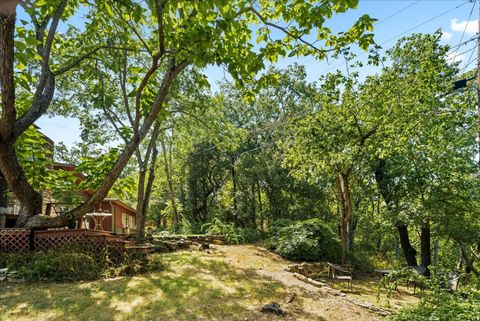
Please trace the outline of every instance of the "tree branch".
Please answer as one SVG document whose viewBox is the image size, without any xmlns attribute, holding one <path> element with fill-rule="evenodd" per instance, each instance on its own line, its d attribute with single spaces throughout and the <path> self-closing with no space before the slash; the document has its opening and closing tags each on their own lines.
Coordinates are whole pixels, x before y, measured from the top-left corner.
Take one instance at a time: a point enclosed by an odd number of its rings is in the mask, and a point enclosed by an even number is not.
<svg viewBox="0 0 480 321">
<path fill-rule="evenodd" d="M 301 42 L 316 51 L 320 53 L 326 53 L 334 51 L 336 49 L 322 49 L 318 48 L 311 43 L 307 41 L 302 38 L 303 34 L 299 35 L 296 35 L 291 32 L 286 28 L 273 23 L 269 21 L 263 16 L 252 6 L 241 11 L 241 13 L 244 13 L 250 11 L 254 13 L 265 25 L 270 26 L 281 31 L 287 35 Z"/>
<path fill-rule="evenodd" d="M 150 55 L 151 56 L 153 56 L 152 50 L 149 47 L 145 41 L 141 36 L 139 32 L 135 29 L 135 27 L 130 24 L 123 16 L 122 14 L 115 5 L 116 4 L 111 2 L 111 5 L 119 17 L 124 21 L 128 28 L 130 28 L 141 42 Z"/>
<path fill-rule="evenodd" d="M 55 76 L 57 76 L 69 71 L 74 68 L 80 64 L 85 60 L 88 59 L 94 55 L 94 54 L 103 49 L 121 50 L 132 51 L 138 51 L 136 50 L 138 49 L 121 47 L 119 46 L 101 45 L 91 50 L 83 55 L 76 58 L 72 60 L 66 65 L 51 73 Z"/>
</svg>

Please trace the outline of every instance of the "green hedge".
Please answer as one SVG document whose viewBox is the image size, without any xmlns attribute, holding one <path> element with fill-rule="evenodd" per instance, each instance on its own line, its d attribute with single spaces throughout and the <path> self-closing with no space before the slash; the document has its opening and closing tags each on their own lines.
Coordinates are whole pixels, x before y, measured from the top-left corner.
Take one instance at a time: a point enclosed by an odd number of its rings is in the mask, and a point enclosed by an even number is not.
<svg viewBox="0 0 480 321">
<path fill-rule="evenodd" d="M 339 260 L 341 251 L 340 242 L 335 234 L 326 223 L 319 219 L 309 219 L 309 220 L 290 223 L 287 221 L 282 221 L 280 225 L 287 225 L 285 226 L 275 226 L 271 230 L 271 235 L 265 245 L 283 257 L 293 260 L 304 261 L 331 261 L 335 262 Z"/>
</svg>

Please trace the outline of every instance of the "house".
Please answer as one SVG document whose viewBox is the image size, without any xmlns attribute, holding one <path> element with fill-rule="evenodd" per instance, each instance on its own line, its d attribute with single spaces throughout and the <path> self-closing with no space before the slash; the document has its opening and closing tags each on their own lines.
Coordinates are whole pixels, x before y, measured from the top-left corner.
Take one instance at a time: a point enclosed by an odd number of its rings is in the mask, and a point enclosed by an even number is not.
<svg viewBox="0 0 480 321">
<path fill-rule="evenodd" d="M 136 210 L 118 198 L 106 198 L 96 206 L 93 212 L 87 214 L 81 219 L 77 221 L 77 228 L 83 228 L 107 231 L 118 234 L 131 234 L 136 232 Z M 67 211 L 73 207 L 76 202 L 71 201 L 72 197 L 66 196 L 67 201 L 64 199 L 56 204 L 52 204 L 52 209 L 57 215 Z M 62 170 L 73 173 L 77 177 L 76 184 L 79 184 L 85 178 L 81 173 L 75 172 L 75 166 L 70 164 L 55 163 L 54 168 L 58 170 Z M 77 191 L 74 195 L 83 200 L 91 196 L 92 191 Z M 65 194 L 59 197 L 65 197 Z"/>
<path fill-rule="evenodd" d="M 117 234 L 131 234 L 136 232 L 136 210 L 118 198 L 106 198 L 97 204 L 92 212 L 87 214 L 76 222 L 76 228 L 91 229 L 111 232 Z M 41 191 L 43 201 L 41 214 L 51 216 L 61 215 L 71 209 L 75 207 L 88 197 L 92 195 L 92 191 L 80 191 L 57 193 L 55 194 L 50 191 Z M 5 179 L 0 172 L 0 228 L 14 228 L 20 207 L 18 202 L 15 198 L 8 190 L 8 186 Z M 59 163 L 54 163 L 52 167 L 56 170 L 70 172 L 76 179 L 75 183 L 78 185 L 85 179 L 84 175 L 75 171 L 75 165 Z M 53 149 L 53 142 L 47 138 L 51 145 Z"/>
<path fill-rule="evenodd" d="M 105 198 L 98 206 L 95 212 L 90 213 L 84 216 L 83 219 L 78 220 L 77 225 L 80 228 L 92 229 L 112 232 L 116 234 L 133 234 L 136 230 L 136 213 L 134 209 L 119 199 L 117 198 Z"/>
</svg>

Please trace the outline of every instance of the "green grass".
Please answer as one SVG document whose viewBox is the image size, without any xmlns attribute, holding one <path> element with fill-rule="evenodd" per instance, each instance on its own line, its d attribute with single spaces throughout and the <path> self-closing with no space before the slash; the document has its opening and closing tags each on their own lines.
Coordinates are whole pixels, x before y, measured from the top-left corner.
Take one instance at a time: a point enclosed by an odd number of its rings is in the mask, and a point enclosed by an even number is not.
<svg viewBox="0 0 480 321">
<path fill-rule="evenodd" d="M 162 262 L 166 265 L 164 270 L 136 276 L 86 282 L 58 283 L 30 283 L 22 284 L 0 283 L 0 321 L 43 320 L 47 321 L 74 320 L 113 321 L 134 320 L 142 321 L 153 320 L 227 320 L 231 321 L 256 320 L 263 321 L 286 320 L 345 320 L 368 321 L 382 319 L 369 311 L 347 302 L 340 297 L 323 295 L 321 291 L 317 293 L 285 270 L 291 263 L 269 252 L 251 245 L 240 246 L 218 246 L 209 253 L 197 251 L 188 251 L 169 253 L 162 256 Z M 352 292 L 345 282 L 335 282 L 331 285 L 337 289 L 342 289 L 349 296 L 385 307 L 387 301 L 376 302 L 377 279 L 369 278 L 354 279 Z M 390 302 L 390 309 L 394 311 L 401 307 L 414 303 L 418 300 L 403 288 L 400 294 L 395 292 Z M 287 313 L 286 318 L 260 313 L 260 306 L 272 302 L 278 302 Z M 292 302 L 287 300 L 292 294 L 296 294 Z"/>
<path fill-rule="evenodd" d="M 203 320 L 242 320 L 246 318 L 258 320 L 264 317 L 258 311 L 259 306 L 284 295 L 280 284 L 260 277 L 250 270 L 234 270 L 224 262 L 203 257 L 197 252 L 181 252 L 165 255 L 164 260 L 167 265 L 166 270 L 140 276 L 90 282 L 34 284 L 0 284 L 0 320 L 93 320 L 97 321 L 108 320 Z"/>
</svg>

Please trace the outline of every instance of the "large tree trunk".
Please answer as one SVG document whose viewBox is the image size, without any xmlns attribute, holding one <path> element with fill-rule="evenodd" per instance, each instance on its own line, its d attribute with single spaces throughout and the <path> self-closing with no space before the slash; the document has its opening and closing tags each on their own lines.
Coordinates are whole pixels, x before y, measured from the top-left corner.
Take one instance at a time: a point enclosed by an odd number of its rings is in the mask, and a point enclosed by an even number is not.
<svg viewBox="0 0 480 321">
<path fill-rule="evenodd" d="M 19 215 L 17 221 L 17 226 L 23 226 L 30 215 L 40 214 L 42 206 L 42 197 L 28 182 L 16 156 L 14 146 L 16 138 L 14 134 L 16 117 L 15 102 L 14 63 L 14 47 L 15 13 L 16 1 L 8 1 L 0 7 L 0 85 L 1 107 L 0 130 L 0 170 L 4 177 L 8 185 L 17 198 L 21 205 Z"/>
<path fill-rule="evenodd" d="M 136 207 L 137 229 L 137 236 L 143 239 L 144 235 L 145 212 L 144 204 L 145 194 L 145 182 L 146 178 L 147 170 L 144 165 L 145 164 L 140 164 L 141 168 L 139 174 L 137 185 L 137 203 Z"/>
<path fill-rule="evenodd" d="M 252 225 L 254 229 L 257 229 L 256 216 L 257 218 L 256 209 L 256 198 L 255 183 L 253 183 L 251 184 L 252 206 L 252 216 L 251 221 L 252 219 Z"/>
<path fill-rule="evenodd" d="M 353 226 L 351 226 L 352 220 L 352 212 L 350 196 L 350 189 L 347 175 L 343 173 L 337 173 L 336 178 L 337 196 L 340 212 L 340 223 L 341 245 L 342 249 L 341 258 L 341 263 L 344 264 L 348 262 L 351 245 L 349 242 L 349 232 Z"/>
<path fill-rule="evenodd" d="M 421 244 L 420 248 L 421 252 L 420 257 L 421 255 L 421 266 L 425 267 L 426 268 L 425 275 L 428 276 L 430 275 L 430 271 L 429 268 L 431 264 L 431 242 L 430 223 L 427 221 L 421 228 L 421 239 L 420 237 Z"/>
<path fill-rule="evenodd" d="M 164 161 L 164 167 L 167 180 L 168 190 L 169 201 L 173 212 L 173 224 L 176 228 L 180 223 L 179 213 L 178 212 L 176 203 L 174 187 L 173 188 L 172 167 L 171 149 L 169 152 L 170 156 L 167 158 L 167 150 L 165 141 L 162 138 L 161 143 Z"/>
<path fill-rule="evenodd" d="M 141 229 L 139 233 L 142 237 L 144 236 L 145 232 L 145 225 L 147 213 L 148 210 L 151 197 L 154 179 L 155 179 L 155 175 L 156 163 L 158 155 L 158 150 L 156 146 L 154 144 L 152 153 L 152 157 L 149 170 L 147 183 L 145 191 L 144 202 L 143 209 L 144 209 L 142 217 L 141 215 L 140 225 Z"/>
<path fill-rule="evenodd" d="M 136 210 L 137 214 L 137 235 L 142 238 L 145 236 L 145 227 L 146 217 L 152 189 L 156 162 L 158 151 L 156 147 L 158 137 L 160 130 L 160 123 L 158 120 L 155 124 L 145 155 L 144 160 L 143 160 L 139 149 L 136 150 L 137 159 L 140 169 L 139 174 L 137 196 L 137 206 Z M 146 183 L 147 169 L 149 173 L 148 181 Z"/>
<path fill-rule="evenodd" d="M 23 226 L 31 228 L 41 228 L 62 227 L 66 226 L 69 222 L 82 218 L 85 214 L 91 211 L 97 203 L 104 199 L 113 185 L 120 175 L 131 157 L 142 141 L 147 135 L 156 119 L 158 114 L 163 107 L 171 84 L 176 77 L 182 70 L 188 66 L 188 61 L 184 61 L 177 65 L 173 65 L 173 61 L 170 65 L 164 76 L 155 100 L 151 106 L 149 113 L 140 127 L 133 135 L 120 154 L 117 160 L 97 190 L 84 202 L 64 215 L 55 217 L 50 216 L 34 215 L 29 217 Z"/>
<path fill-rule="evenodd" d="M 400 242 L 401 247 L 405 257 L 406 261 L 409 266 L 417 266 L 417 262 L 416 257 L 417 252 L 416 251 L 411 244 L 410 240 L 409 239 L 408 228 L 407 224 L 397 223 L 396 227 L 399 234 Z"/>
<path fill-rule="evenodd" d="M 257 188 L 258 200 L 259 207 L 260 223 L 260 229 L 263 233 L 264 229 L 264 219 L 263 206 L 262 201 L 260 184 L 257 184 Z"/>
<path fill-rule="evenodd" d="M 375 179 L 381 195 L 386 205 L 388 210 L 391 210 L 392 204 L 392 191 L 389 186 L 388 178 L 386 172 L 386 162 L 382 159 L 378 159 L 375 166 Z M 400 244 L 407 263 L 408 265 L 415 266 L 417 265 L 416 255 L 417 253 L 411 244 L 409 239 L 408 226 L 399 221 L 396 223 L 396 227 L 399 234 Z"/>
<path fill-rule="evenodd" d="M 458 244 L 460 252 L 461 259 L 460 260 L 459 267 L 461 268 L 463 262 L 465 265 L 465 272 L 468 273 L 473 273 L 477 276 L 480 276 L 479 272 L 475 267 L 473 263 L 473 259 L 471 254 L 471 250 L 468 246 L 464 244 L 459 242 Z"/>
<path fill-rule="evenodd" d="M 238 217 L 237 193 L 237 184 L 235 168 L 235 164 L 236 160 L 234 156 L 232 156 L 231 159 L 231 166 L 232 188 L 233 208 L 233 213 L 234 227 L 238 227 L 239 222 Z"/>
</svg>

